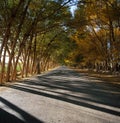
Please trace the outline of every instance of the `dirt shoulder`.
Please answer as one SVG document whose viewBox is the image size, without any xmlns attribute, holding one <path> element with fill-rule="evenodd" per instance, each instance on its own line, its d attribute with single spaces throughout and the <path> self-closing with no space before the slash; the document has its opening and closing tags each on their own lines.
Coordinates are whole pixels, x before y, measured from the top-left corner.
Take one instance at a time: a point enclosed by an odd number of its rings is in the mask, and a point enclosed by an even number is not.
<svg viewBox="0 0 120 123">
<path fill-rule="evenodd" d="M 98 72 L 100 73 L 96 72 L 87 70 L 79 69 L 75 69 L 75 71 L 86 74 L 87 75 L 91 77 L 95 77 L 104 81 L 105 82 L 112 84 L 119 85 L 120 87 L 120 75 L 114 75 L 110 73 L 104 73 L 100 72 L 102 73 Z"/>
</svg>

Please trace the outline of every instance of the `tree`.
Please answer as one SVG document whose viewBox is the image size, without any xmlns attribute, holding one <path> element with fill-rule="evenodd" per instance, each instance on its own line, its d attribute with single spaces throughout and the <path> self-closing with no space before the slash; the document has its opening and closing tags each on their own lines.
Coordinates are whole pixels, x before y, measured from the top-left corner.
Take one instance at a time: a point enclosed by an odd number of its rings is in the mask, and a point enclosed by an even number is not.
<svg viewBox="0 0 120 123">
<path fill-rule="evenodd" d="M 76 15 L 75 21 L 80 22 L 83 20 L 84 23 L 80 23 L 74 24 L 74 29 L 76 33 L 73 36 L 74 39 L 78 45 L 80 54 L 82 53 L 82 56 L 84 56 L 84 60 L 86 61 L 90 61 L 93 67 L 94 66 L 97 64 L 99 67 L 102 66 L 102 69 L 106 70 L 111 69 L 111 70 L 116 68 L 113 67 L 117 65 L 115 64 L 119 64 L 119 60 L 115 60 L 120 56 L 119 53 L 120 53 L 116 46 L 116 44 L 120 44 L 117 42 L 119 42 L 117 36 L 119 32 L 119 15 L 118 17 L 119 12 L 119 8 L 120 6 L 119 1 L 115 0 L 106 1 L 104 0 L 86 0 L 82 6 L 81 8 L 81 5 L 78 5 L 78 10 L 77 8 L 75 17 Z M 76 13 L 80 13 L 80 15 L 78 14 Z M 81 26 L 80 24 L 81 24 L 83 25 Z M 118 53 L 117 54 L 117 55 L 114 54 Z M 80 17 L 81 15 L 81 18 L 78 17 Z M 95 60 L 95 64 L 94 62 Z"/>
<path fill-rule="evenodd" d="M 58 29 L 62 30 L 64 28 L 65 22 L 67 19 L 71 17 L 70 12 L 67 5 L 71 0 L 54 1 L 48 0 L 21 0 L 17 1 L 13 0 L 6 1 L 8 0 L 1 1 L 1 5 L 0 19 L 1 23 L 0 28 L 1 28 L 0 37 L 1 41 L 0 54 L 1 59 L 0 60 L 0 67 L 1 71 L 0 82 L 1 83 L 4 81 L 8 81 L 15 80 L 17 76 L 18 68 L 18 64 L 20 68 L 19 71 L 20 72 L 22 77 L 27 76 L 30 74 L 32 74 L 36 73 L 37 64 L 40 68 L 42 67 L 38 64 L 40 63 L 41 64 L 45 63 L 43 66 L 47 66 L 45 64 L 46 64 L 52 59 L 51 61 L 54 61 L 52 57 L 53 49 L 51 45 L 52 41 L 53 43 L 60 31 Z M 9 59 L 8 63 L 6 63 L 6 57 L 10 58 Z M 52 30 L 57 30 L 57 34 L 56 35 L 54 31 Z M 52 37 L 52 31 L 54 32 Z M 50 48 L 46 49 L 46 46 Z M 48 36 L 48 40 L 46 36 Z"/>
</svg>

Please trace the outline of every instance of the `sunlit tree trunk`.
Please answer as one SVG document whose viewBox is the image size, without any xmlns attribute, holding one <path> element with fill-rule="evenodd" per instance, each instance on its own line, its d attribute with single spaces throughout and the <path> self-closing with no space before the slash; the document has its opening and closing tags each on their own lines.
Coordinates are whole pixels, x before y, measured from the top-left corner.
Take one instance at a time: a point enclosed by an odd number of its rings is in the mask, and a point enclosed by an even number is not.
<svg viewBox="0 0 120 123">
<path fill-rule="evenodd" d="M 26 71 L 25 74 L 26 78 L 28 75 L 29 72 L 30 74 L 30 67 L 31 69 L 30 65 L 31 67 L 30 62 L 30 56 L 32 52 L 31 51 L 32 46 L 31 48 L 32 44 L 33 36 L 33 31 L 32 34 L 30 36 L 30 40 L 28 44 L 27 53 L 26 67 Z"/>
<path fill-rule="evenodd" d="M 36 40 L 37 34 L 35 33 L 34 41 L 33 48 L 33 61 L 32 59 L 33 62 L 32 63 L 31 74 L 34 74 L 36 70 L 36 66 L 35 68 L 36 65 L 35 62 L 37 57 L 36 46 L 36 42 L 37 44 Z"/>
<path fill-rule="evenodd" d="M 22 26 L 24 22 L 26 15 L 26 14 L 29 4 L 30 0 L 25 8 L 24 12 L 23 10 L 22 17 L 20 19 L 20 23 L 17 30 L 16 36 L 14 40 L 12 45 L 11 52 L 9 59 L 8 66 L 7 70 L 6 81 L 10 81 L 10 74 L 14 73 L 11 71 L 12 61 L 13 57 L 15 57 L 14 53 L 15 55 L 15 49 L 17 42 L 17 41 L 19 37 L 19 35 L 21 31 Z"/>
</svg>

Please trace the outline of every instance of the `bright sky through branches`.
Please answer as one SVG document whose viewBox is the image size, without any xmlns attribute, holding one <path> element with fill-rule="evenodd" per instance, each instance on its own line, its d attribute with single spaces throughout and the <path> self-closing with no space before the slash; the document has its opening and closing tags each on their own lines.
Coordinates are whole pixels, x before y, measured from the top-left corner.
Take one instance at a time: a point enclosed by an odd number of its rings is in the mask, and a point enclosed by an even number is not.
<svg viewBox="0 0 120 123">
<path fill-rule="evenodd" d="M 74 13 L 77 8 L 77 6 L 78 0 L 71 0 L 70 5 L 70 10 L 72 14 L 73 18 L 74 17 Z"/>
<path fill-rule="evenodd" d="M 70 9 L 71 12 L 73 17 L 74 17 L 74 13 L 77 8 L 77 6 L 75 5 L 73 6 L 71 6 Z"/>
</svg>

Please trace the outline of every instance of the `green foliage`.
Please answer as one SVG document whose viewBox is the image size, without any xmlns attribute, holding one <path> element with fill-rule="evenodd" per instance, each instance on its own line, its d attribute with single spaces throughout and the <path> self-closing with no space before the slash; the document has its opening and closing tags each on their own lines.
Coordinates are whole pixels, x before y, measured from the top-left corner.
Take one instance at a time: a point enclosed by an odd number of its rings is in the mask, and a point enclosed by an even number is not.
<svg viewBox="0 0 120 123">
<path fill-rule="evenodd" d="M 27 74 L 33 74 L 38 72 L 40 68 L 44 70 L 49 68 L 45 66 L 51 66 L 56 63 L 69 65 L 90 64 L 94 65 L 98 63 L 114 64 L 119 62 L 120 56 L 119 44 L 120 40 L 120 34 L 119 30 L 120 26 L 120 15 L 119 17 L 120 9 L 120 5 L 119 1 L 113 0 L 106 1 L 104 0 L 57 0 L 0 0 L 0 41 L 1 45 L 0 50 L 0 63 L 1 75 L 0 82 L 4 81 L 3 80 L 4 76 L 6 76 L 7 80 L 16 78 L 16 73 L 18 69 L 18 63 L 22 64 L 20 69 L 22 77 L 27 76 Z M 73 3 L 77 4 L 77 8 L 73 17 L 71 14 L 70 9 L 70 5 L 75 4 Z M 8 64 L 6 68 L 6 56 L 9 57 Z"/>
</svg>

